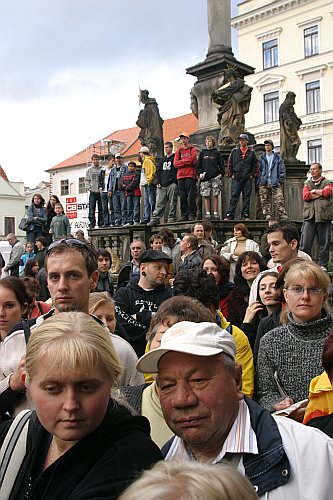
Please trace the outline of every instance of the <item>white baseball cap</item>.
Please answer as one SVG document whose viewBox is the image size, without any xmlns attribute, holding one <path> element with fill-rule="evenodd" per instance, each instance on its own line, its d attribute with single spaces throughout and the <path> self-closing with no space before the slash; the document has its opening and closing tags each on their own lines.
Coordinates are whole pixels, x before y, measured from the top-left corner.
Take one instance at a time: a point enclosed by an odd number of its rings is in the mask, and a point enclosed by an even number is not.
<svg viewBox="0 0 333 500">
<path fill-rule="evenodd" d="M 234 360 L 236 355 L 236 345 L 233 336 L 225 330 L 220 328 L 217 324 L 209 322 L 196 323 L 187 321 L 183 321 L 175 324 L 167 330 L 162 337 L 160 347 L 149 352 L 142 356 L 138 361 L 136 367 L 139 372 L 146 373 L 158 373 L 158 364 L 162 356 L 170 351 L 185 353 L 200 356 L 212 356 L 223 353 L 229 356 Z"/>
</svg>

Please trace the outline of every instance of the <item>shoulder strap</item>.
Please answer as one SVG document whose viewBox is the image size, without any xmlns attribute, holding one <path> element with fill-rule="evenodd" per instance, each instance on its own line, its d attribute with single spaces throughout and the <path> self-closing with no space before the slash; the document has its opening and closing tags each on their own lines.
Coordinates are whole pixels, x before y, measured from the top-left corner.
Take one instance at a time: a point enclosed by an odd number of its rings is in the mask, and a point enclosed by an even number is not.
<svg viewBox="0 0 333 500">
<path fill-rule="evenodd" d="M 1 448 L 0 455 L 0 499 L 9 499 L 10 494 L 18 472 L 20 468 L 26 452 L 26 443 L 29 424 L 31 414 L 31 410 L 23 410 L 16 416 L 11 425 Z"/>
<path fill-rule="evenodd" d="M 30 329 L 29 320 L 27 319 L 22 319 L 22 321 L 24 333 L 26 344 L 27 344 L 30 337 L 31 332 Z"/>
</svg>

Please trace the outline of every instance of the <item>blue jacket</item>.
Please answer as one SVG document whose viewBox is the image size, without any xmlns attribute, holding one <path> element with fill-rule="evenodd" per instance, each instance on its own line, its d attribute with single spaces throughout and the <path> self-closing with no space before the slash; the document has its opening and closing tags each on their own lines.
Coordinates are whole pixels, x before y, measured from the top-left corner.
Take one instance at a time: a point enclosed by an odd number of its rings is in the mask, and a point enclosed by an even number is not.
<svg viewBox="0 0 333 500">
<path fill-rule="evenodd" d="M 284 183 L 286 171 L 285 170 L 285 166 L 284 161 L 279 154 L 274 152 L 273 157 L 271 173 L 271 185 L 276 186 Z M 267 185 L 268 175 L 268 162 L 265 154 L 260 157 L 259 162 L 259 166 L 258 185 Z"/>
<path fill-rule="evenodd" d="M 115 165 L 111 170 L 110 172 L 108 186 L 108 191 L 111 191 L 112 194 L 114 194 L 115 190 L 117 175 L 117 170 Z M 127 165 L 123 164 L 122 164 L 120 168 L 120 176 L 118 179 L 118 191 L 122 192 L 122 179 L 123 175 L 128 173 L 128 169 Z"/>
<path fill-rule="evenodd" d="M 243 454 L 243 463 L 246 475 L 253 485 L 259 496 L 263 495 L 267 492 L 271 491 L 285 484 L 290 478 L 290 463 L 283 447 L 282 439 L 277 424 L 269 412 L 260 405 L 244 395 L 245 400 L 250 412 L 251 425 L 256 435 L 259 454 Z M 163 446 L 161 451 L 164 458 L 167 454 L 174 439 L 174 437 Z"/>
</svg>

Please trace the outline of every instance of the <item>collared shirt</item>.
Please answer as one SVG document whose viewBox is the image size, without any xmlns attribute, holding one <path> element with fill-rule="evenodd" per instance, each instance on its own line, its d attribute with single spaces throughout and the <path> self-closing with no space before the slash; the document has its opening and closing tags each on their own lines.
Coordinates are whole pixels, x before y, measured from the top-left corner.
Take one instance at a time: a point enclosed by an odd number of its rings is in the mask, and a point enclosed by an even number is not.
<svg viewBox="0 0 333 500">
<path fill-rule="evenodd" d="M 274 153 L 268 154 L 266 152 L 266 158 L 268 165 L 268 176 L 267 174 L 268 179 L 268 183 L 271 184 L 271 177 L 272 165 L 274 157 Z"/>
<path fill-rule="evenodd" d="M 244 469 L 242 459 L 242 454 L 245 453 L 258 454 L 257 438 L 250 422 L 250 413 L 245 401 L 241 400 L 239 404 L 239 409 L 238 414 L 232 426 L 219 454 L 210 462 L 213 464 L 220 462 L 227 453 L 231 455 L 233 461 L 240 471 L 244 473 Z M 164 460 L 175 460 L 192 461 L 196 460 L 194 456 L 186 446 L 184 442 L 181 438 L 176 436 Z"/>
</svg>

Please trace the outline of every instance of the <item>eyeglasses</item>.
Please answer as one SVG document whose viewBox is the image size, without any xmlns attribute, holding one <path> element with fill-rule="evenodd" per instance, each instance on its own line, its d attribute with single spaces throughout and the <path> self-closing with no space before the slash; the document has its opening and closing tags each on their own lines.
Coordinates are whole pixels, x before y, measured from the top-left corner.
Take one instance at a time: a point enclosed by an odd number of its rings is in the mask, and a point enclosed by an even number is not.
<svg viewBox="0 0 333 500">
<path fill-rule="evenodd" d="M 47 252 L 48 254 L 50 250 L 56 247 L 61 244 L 65 243 L 67 245 L 71 247 L 77 247 L 81 248 L 83 247 L 89 250 L 89 248 L 87 244 L 78 239 L 73 238 L 69 238 L 67 239 L 63 239 L 57 240 L 51 243 L 48 248 Z"/>
<path fill-rule="evenodd" d="M 286 289 L 289 291 L 294 295 L 301 295 L 304 293 L 305 289 L 309 295 L 319 295 L 324 292 L 324 288 L 314 287 L 313 287 L 293 286 L 290 287 Z"/>
</svg>

